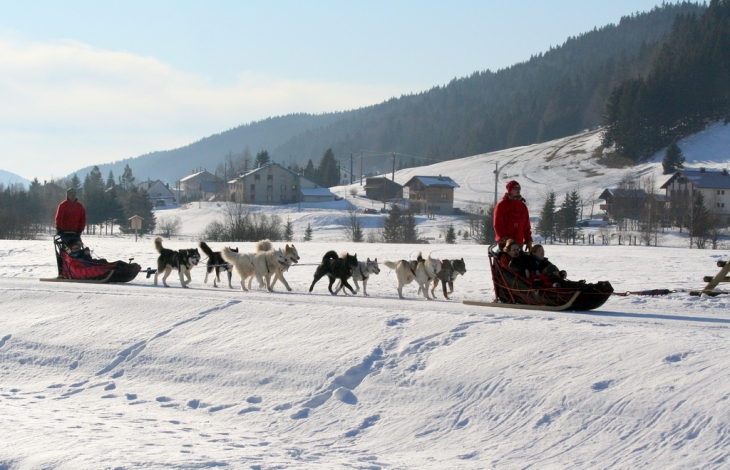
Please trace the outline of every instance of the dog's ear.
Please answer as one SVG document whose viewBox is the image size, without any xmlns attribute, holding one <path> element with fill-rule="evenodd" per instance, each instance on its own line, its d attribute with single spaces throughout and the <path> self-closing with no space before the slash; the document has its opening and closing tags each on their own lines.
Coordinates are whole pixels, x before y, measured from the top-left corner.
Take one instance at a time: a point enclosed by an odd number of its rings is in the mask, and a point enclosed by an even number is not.
<svg viewBox="0 0 730 470">
<path fill-rule="evenodd" d="M 370 258 L 368 256 L 367 261 L 368 262 L 370 262 Z"/>
<path fill-rule="evenodd" d="M 377 262 L 377 258 L 376 258 L 372 261 Z"/>
</svg>

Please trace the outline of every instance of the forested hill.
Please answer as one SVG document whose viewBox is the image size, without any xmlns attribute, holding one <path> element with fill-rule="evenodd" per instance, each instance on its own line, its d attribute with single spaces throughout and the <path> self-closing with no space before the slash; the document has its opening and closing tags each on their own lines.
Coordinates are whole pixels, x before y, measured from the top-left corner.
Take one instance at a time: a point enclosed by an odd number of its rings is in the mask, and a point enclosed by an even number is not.
<svg viewBox="0 0 730 470">
<path fill-rule="evenodd" d="M 694 3 L 684 2 L 675 4 L 664 4 L 646 13 L 639 13 L 622 18 L 618 25 L 608 25 L 569 39 L 563 44 L 522 63 L 497 71 L 482 71 L 420 93 L 401 96 L 376 105 L 348 112 L 317 115 L 297 114 L 266 119 L 211 136 L 179 149 L 158 152 L 99 166 L 105 178 L 111 169 L 116 176 L 121 175 L 125 165 L 129 164 L 137 180 L 160 179 L 171 184 L 201 165 L 213 173 L 231 153 L 240 155 L 247 146 L 253 154 L 266 148 L 274 161 L 288 165 L 294 163 L 304 166 L 310 158 L 317 164 L 326 150 L 332 148 L 337 159 L 347 160 L 352 152 L 357 156 L 362 149 L 385 153 L 400 153 L 398 166 L 415 166 L 564 137 L 602 123 L 605 105 L 612 88 L 626 80 L 647 73 L 679 14 L 701 16 L 707 7 Z M 364 172 L 390 170 L 390 156 L 364 158 Z M 82 181 L 91 168 L 84 168 L 77 172 Z"/>
<path fill-rule="evenodd" d="M 612 88 L 626 79 L 646 73 L 668 35 L 677 15 L 702 14 L 706 7 L 695 3 L 684 2 L 656 7 L 652 11 L 623 17 L 618 25 L 609 25 L 568 39 L 564 44 L 532 57 L 529 61 L 495 72 L 482 71 L 421 93 L 405 96 L 347 114 L 328 127 L 297 136 L 271 152 L 275 159 L 290 155 L 297 155 L 317 162 L 327 148 L 332 148 L 337 158 L 347 159 L 350 153 L 364 149 L 382 152 L 395 152 L 438 160 L 450 159 L 549 140 L 573 134 L 602 122 L 606 100 Z M 365 172 L 372 168 L 389 171 L 390 157 L 365 159 Z M 403 157 L 398 165 L 425 164 L 431 162 Z"/>
<path fill-rule="evenodd" d="M 98 165 L 105 179 L 111 170 L 116 177 L 122 175 L 125 166 L 129 165 L 138 183 L 149 178 L 154 180 L 159 179 L 172 185 L 177 180 L 187 175 L 195 168 L 202 167 L 214 174 L 218 165 L 225 161 L 228 154 L 233 153 L 237 158 L 248 146 L 252 155 L 263 149 L 270 149 L 278 146 L 292 137 L 320 127 L 326 126 L 342 118 L 345 113 L 330 113 L 321 115 L 301 114 L 294 114 L 278 117 L 274 117 L 244 125 L 202 139 L 187 146 L 172 150 L 151 152 L 136 158 L 125 159 L 111 163 Z M 76 173 L 82 181 L 87 173 L 91 173 L 92 167 L 85 167 Z"/>
<path fill-rule="evenodd" d="M 606 130 L 603 141 L 605 145 L 614 145 L 618 153 L 635 161 L 648 157 L 675 141 L 700 130 L 709 123 L 723 119 L 726 124 L 730 121 L 730 0 L 712 0 L 709 7 L 703 15 L 688 15 L 677 19 L 669 38 L 664 44 L 649 73 L 645 76 L 628 79 L 613 89 L 608 101 L 606 116 Z"/>
</svg>

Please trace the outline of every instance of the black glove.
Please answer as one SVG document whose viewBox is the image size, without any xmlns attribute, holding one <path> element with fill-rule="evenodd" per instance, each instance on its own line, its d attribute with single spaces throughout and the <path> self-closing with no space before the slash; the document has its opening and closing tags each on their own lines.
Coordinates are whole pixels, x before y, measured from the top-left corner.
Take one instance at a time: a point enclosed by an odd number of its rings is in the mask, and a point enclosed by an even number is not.
<svg viewBox="0 0 730 470">
<path fill-rule="evenodd" d="M 81 236 L 82 230 L 77 231 L 75 232 L 78 237 L 80 238 Z"/>
</svg>

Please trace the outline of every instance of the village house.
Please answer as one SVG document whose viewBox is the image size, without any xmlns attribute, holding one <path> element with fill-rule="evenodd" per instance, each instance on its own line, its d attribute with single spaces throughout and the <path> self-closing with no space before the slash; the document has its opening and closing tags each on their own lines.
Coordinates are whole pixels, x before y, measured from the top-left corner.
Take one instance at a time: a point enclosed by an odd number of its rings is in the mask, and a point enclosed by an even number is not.
<svg viewBox="0 0 730 470">
<path fill-rule="evenodd" d="M 259 168 L 247 172 L 228 182 L 228 197 L 230 201 L 249 204 L 288 204 L 302 201 L 302 189 L 319 188 L 316 184 L 300 175 L 276 163 L 270 163 Z"/>
<path fill-rule="evenodd" d="M 671 206 L 679 204 L 683 201 L 690 201 L 698 191 L 703 196 L 705 205 L 710 212 L 720 215 L 730 216 L 730 177 L 727 170 L 709 170 L 705 168 L 697 169 L 681 169 L 677 171 L 660 187 L 666 191 L 666 198 Z M 730 217 L 726 221 L 730 224 Z"/>
<path fill-rule="evenodd" d="M 349 185 L 355 182 L 355 178 L 353 176 L 351 172 L 341 167 L 339 171 L 340 174 L 339 179 L 339 185 L 342 186 Z"/>
<path fill-rule="evenodd" d="M 402 197 L 403 186 L 383 176 L 377 177 L 367 177 L 365 186 L 364 186 L 367 198 L 383 202 Z"/>
<path fill-rule="evenodd" d="M 408 200 L 410 208 L 416 213 L 439 214 L 447 215 L 454 213 L 454 190 L 460 186 L 449 177 L 440 175 L 438 176 L 415 176 L 405 183 L 403 190 L 403 198 Z"/>
<path fill-rule="evenodd" d="M 155 181 L 149 180 L 136 185 L 141 190 L 145 190 L 155 206 L 161 206 L 174 204 L 176 201 L 175 195 L 168 185 L 164 184 L 159 179 Z"/>
<path fill-rule="evenodd" d="M 192 201 L 201 199 L 208 201 L 215 199 L 218 195 L 222 193 L 224 189 L 224 181 L 220 178 L 204 170 L 191 174 L 177 181 L 177 186 L 180 193 L 181 197 L 185 197 L 188 201 Z"/>
<path fill-rule="evenodd" d="M 648 194 L 643 189 L 623 188 L 606 188 L 598 197 L 599 200 L 604 200 L 606 204 L 600 204 L 599 209 L 604 211 L 610 217 L 614 219 L 638 219 L 642 211 Z"/>
</svg>

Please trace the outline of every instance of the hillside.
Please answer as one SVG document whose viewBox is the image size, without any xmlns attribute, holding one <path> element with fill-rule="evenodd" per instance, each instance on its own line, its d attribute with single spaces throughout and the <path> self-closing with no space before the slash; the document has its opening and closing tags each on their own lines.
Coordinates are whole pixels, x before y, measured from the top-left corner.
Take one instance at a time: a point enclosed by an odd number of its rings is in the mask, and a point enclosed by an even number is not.
<svg viewBox="0 0 730 470">
<path fill-rule="evenodd" d="M 528 61 L 499 71 L 481 71 L 424 92 L 394 98 L 380 104 L 348 112 L 315 116 L 295 115 L 269 119 L 237 128 L 179 149 L 153 153 L 113 164 L 99 165 L 103 175 L 107 175 L 111 168 L 117 176 L 128 163 L 139 180 L 159 178 L 171 184 L 198 166 L 213 171 L 229 152 L 240 153 L 247 146 L 254 152 L 267 148 L 275 161 L 285 164 L 297 163 L 304 166 L 309 158 L 317 163 L 327 148 L 333 148 L 336 158 L 346 159 L 364 149 L 384 153 L 399 152 L 399 165 L 416 166 L 428 161 L 450 159 L 539 142 L 574 134 L 583 129 L 600 124 L 606 100 L 613 84 L 646 71 L 678 14 L 702 13 L 705 6 L 685 2 L 678 4 L 665 4 L 649 12 L 625 17 L 616 25 L 608 25 L 567 40 L 563 45 L 538 54 Z M 387 157 L 371 157 L 365 163 L 363 172 L 385 170 Z M 77 172 L 82 181 L 89 168 Z"/>
<path fill-rule="evenodd" d="M 270 118 L 237 127 L 221 133 L 206 137 L 194 143 L 178 149 L 151 152 L 141 156 L 98 165 L 105 178 L 111 169 L 116 177 L 122 174 L 125 166 L 129 165 L 138 181 L 144 181 L 149 178 L 160 179 L 173 185 L 175 181 L 191 173 L 193 169 L 201 167 L 213 173 L 219 163 L 223 163 L 227 153 L 241 154 L 247 146 L 254 155 L 262 149 L 274 148 L 294 136 L 328 125 L 342 117 L 344 113 L 330 113 L 321 115 L 299 114 Z M 83 182 L 85 176 L 94 166 L 82 168 L 75 172 Z"/>
</svg>

